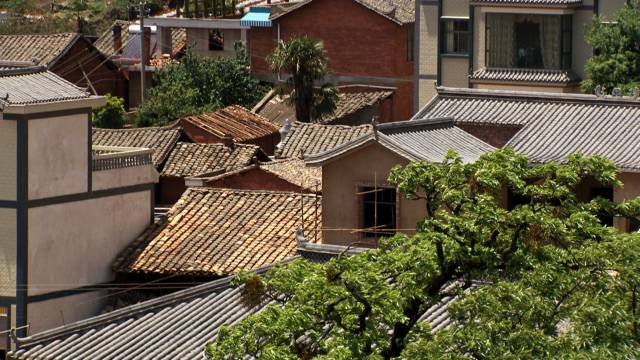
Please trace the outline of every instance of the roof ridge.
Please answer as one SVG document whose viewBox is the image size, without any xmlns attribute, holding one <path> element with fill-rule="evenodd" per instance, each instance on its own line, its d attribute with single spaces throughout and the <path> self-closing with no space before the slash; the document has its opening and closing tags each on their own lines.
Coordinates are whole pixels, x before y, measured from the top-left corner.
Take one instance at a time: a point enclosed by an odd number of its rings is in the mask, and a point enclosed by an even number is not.
<svg viewBox="0 0 640 360">
<path fill-rule="evenodd" d="M 38 65 L 36 66 L 20 67 L 16 68 L 4 69 L 0 69 L 0 77 L 9 76 L 15 76 L 33 74 L 44 72 L 47 72 L 47 67 L 43 65 Z"/>
<path fill-rule="evenodd" d="M 201 187 L 191 187 L 186 190 L 189 191 L 203 193 L 225 193 L 248 194 L 257 194 L 280 195 L 291 195 L 308 197 L 312 197 L 314 198 L 321 195 L 314 194 L 302 193 L 290 191 L 263 190 L 243 189 L 223 188 Z"/>
<path fill-rule="evenodd" d="M 329 124 L 321 123 L 309 122 L 311 123 L 301 122 L 296 120 L 292 125 L 295 126 L 297 125 L 308 126 L 323 127 L 332 128 L 347 129 L 345 130 L 360 128 L 371 127 L 371 125 L 369 124 L 355 125 L 351 125 Z"/>
</svg>

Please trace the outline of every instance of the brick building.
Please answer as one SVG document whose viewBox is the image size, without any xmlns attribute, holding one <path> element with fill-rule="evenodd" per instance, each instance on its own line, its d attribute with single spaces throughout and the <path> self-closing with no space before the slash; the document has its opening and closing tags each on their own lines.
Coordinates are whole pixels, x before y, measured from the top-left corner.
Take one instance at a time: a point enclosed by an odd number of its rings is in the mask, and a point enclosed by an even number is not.
<svg viewBox="0 0 640 360">
<path fill-rule="evenodd" d="M 283 3 L 270 6 L 269 22 L 262 26 L 251 26 L 248 35 L 252 69 L 256 76 L 264 80 L 279 81 L 269 68 L 266 58 L 281 40 L 286 40 L 296 36 L 303 35 L 322 40 L 329 57 L 330 80 L 338 84 L 358 84 L 375 85 L 396 88 L 393 106 L 393 120 L 405 120 L 411 117 L 413 109 L 412 97 L 413 85 L 413 41 L 414 1 L 400 0 L 307 0 L 299 2 Z"/>
</svg>

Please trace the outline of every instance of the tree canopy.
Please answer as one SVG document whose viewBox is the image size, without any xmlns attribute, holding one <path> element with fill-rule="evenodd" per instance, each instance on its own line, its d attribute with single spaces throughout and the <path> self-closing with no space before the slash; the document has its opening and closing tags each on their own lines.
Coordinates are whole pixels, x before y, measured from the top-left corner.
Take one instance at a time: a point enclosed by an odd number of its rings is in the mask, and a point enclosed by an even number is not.
<svg viewBox="0 0 640 360">
<path fill-rule="evenodd" d="M 207 353 L 211 359 L 238 359 L 247 355 L 267 359 L 397 359 L 530 359 L 637 358 L 640 354 L 640 318 L 637 300 L 640 281 L 640 237 L 636 234 L 624 234 L 600 222 L 603 215 L 636 216 L 640 208 L 640 200 L 635 199 L 616 204 L 601 197 L 581 201 L 575 191 L 583 182 L 595 180 L 603 186 L 620 187 L 617 169 L 610 161 L 597 157 L 572 156 L 566 164 L 529 165 L 528 159 L 508 148 L 483 155 L 478 161 L 466 164 L 453 152 L 441 163 L 414 162 L 394 169 L 389 179 L 405 197 L 425 199 L 427 216 L 417 224 L 416 235 L 410 236 L 400 234 L 381 241 L 378 248 L 348 257 L 340 256 L 322 265 L 296 259 L 291 264 L 275 266 L 262 277 L 248 272 L 239 276 L 247 306 L 272 302 L 264 310 L 220 331 L 216 342 L 207 346 Z M 428 324 L 418 319 L 445 296 L 457 296 L 458 300 L 448 308 L 454 324 L 433 334 Z M 519 199 L 516 204 L 506 207 L 506 196 Z"/>
<path fill-rule="evenodd" d="M 617 87 L 628 93 L 631 89 L 640 87 L 640 4 L 637 0 L 633 0 L 626 3 L 623 9 L 617 12 L 612 20 L 601 16 L 595 18 L 592 26 L 586 37 L 587 42 L 594 48 L 595 52 L 594 56 L 588 60 L 586 67 L 588 79 L 583 82 L 582 87 L 584 92 L 593 92 L 596 86 L 601 86 L 608 92 Z"/>
<path fill-rule="evenodd" d="M 115 129 L 123 127 L 126 121 L 126 112 L 124 106 L 124 99 L 108 94 L 106 96 L 107 101 L 106 105 L 93 109 L 93 116 L 92 118 L 93 126 L 104 128 L 110 128 Z"/>
<path fill-rule="evenodd" d="M 226 106 L 238 104 L 250 108 L 261 99 L 267 89 L 251 76 L 247 63 L 247 58 L 243 48 L 238 47 L 236 58 L 211 58 L 198 56 L 189 48 L 179 63 L 168 65 L 154 75 L 155 86 L 149 89 L 144 103 L 139 110 L 136 121 L 136 126 L 162 125 L 180 117 L 214 111 Z"/>
<path fill-rule="evenodd" d="M 318 119 L 335 111 L 338 99 L 337 90 L 333 85 L 325 83 L 316 88 L 316 82 L 322 82 L 327 74 L 328 56 L 321 41 L 302 36 L 293 38 L 280 44 L 270 55 L 268 60 L 273 71 L 286 73 L 290 75 L 286 82 L 286 90 L 290 91 L 289 100 L 295 107 L 297 121 L 308 122 L 314 119 Z"/>
</svg>

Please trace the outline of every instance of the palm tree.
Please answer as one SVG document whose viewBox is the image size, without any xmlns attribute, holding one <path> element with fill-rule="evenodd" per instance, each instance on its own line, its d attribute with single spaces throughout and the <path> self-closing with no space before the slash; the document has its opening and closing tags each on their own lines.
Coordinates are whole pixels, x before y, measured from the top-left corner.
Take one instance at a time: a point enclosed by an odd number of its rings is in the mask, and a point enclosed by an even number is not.
<svg viewBox="0 0 640 360">
<path fill-rule="evenodd" d="M 328 69 L 328 57 L 321 41 L 302 36 L 293 38 L 286 42 L 282 42 L 268 57 L 268 61 L 273 71 L 291 74 L 286 83 L 291 93 L 289 99 L 295 106 L 297 120 L 303 122 L 309 122 L 313 119 L 318 119 L 327 114 L 333 113 L 338 99 L 337 91 L 333 85 L 325 84 L 318 88 L 314 86 L 317 81 L 323 81 Z"/>
</svg>

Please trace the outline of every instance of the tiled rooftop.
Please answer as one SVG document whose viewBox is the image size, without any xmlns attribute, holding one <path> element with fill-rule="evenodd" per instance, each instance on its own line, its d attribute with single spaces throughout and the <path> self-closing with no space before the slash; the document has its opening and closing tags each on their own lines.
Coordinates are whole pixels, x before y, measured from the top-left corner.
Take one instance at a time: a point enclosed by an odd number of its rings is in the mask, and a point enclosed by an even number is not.
<svg viewBox="0 0 640 360">
<path fill-rule="evenodd" d="M 388 19 L 401 25 L 413 23 L 415 20 L 415 0 L 352 0 Z M 309 3 L 314 0 L 303 0 L 302 1 L 278 3 L 270 8 L 272 8 L 271 19 L 274 20 L 299 8 Z"/>
<path fill-rule="evenodd" d="M 554 84 L 577 84 L 581 79 L 571 70 L 555 70 L 533 69 L 519 69 L 497 68 L 486 68 L 475 71 L 470 77 L 471 80 L 509 82 L 541 83 Z"/>
<path fill-rule="evenodd" d="M 181 134 L 180 128 L 175 126 L 166 126 L 164 127 L 156 127 L 125 129 L 111 129 L 93 128 L 93 145 L 127 147 L 148 148 L 153 150 L 153 164 L 159 170 L 180 138 Z"/>
<path fill-rule="evenodd" d="M 283 179 L 299 186 L 313 192 L 322 192 L 322 169 L 319 167 L 312 167 L 306 166 L 304 160 L 295 158 L 288 158 L 260 164 L 261 169 L 271 173 Z"/>
<path fill-rule="evenodd" d="M 221 138 L 228 134 L 231 135 L 236 142 L 242 142 L 272 135 L 278 132 L 279 127 L 270 122 L 265 118 L 237 105 L 233 105 L 212 113 L 197 115 L 186 117 L 181 120 L 199 128 L 204 131 Z"/>
<path fill-rule="evenodd" d="M 298 157 L 302 154 L 314 154 L 326 151 L 372 131 L 371 125 L 351 126 L 314 124 L 294 122 L 290 130 L 277 153 L 278 157 L 283 158 Z"/>
<path fill-rule="evenodd" d="M 55 74 L 46 70 L 42 67 L 21 68 L 8 70 L 0 70 L 0 105 L 26 105 L 51 102 L 85 99 L 90 97 L 89 93 Z"/>
<path fill-rule="evenodd" d="M 222 276 L 244 270 L 250 270 L 278 262 L 296 254 L 296 230 L 303 220 L 305 229 L 314 229 L 321 225 L 321 199 L 315 195 L 311 195 L 287 192 L 247 191 L 229 189 L 189 188 L 168 213 L 166 222 L 152 226 L 137 239 L 119 256 L 114 264 L 114 271 L 128 273 L 171 274 L 188 274 L 206 276 Z"/>
<path fill-rule="evenodd" d="M 582 0 L 471 0 L 471 4 L 490 5 L 536 5 L 545 6 L 566 6 L 571 5 L 576 6 L 582 4 Z"/>
<path fill-rule="evenodd" d="M 185 177 L 192 176 L 200 176 L 217 172 L 223 172 L 235 170 L 248 166 L 256 160 L 270 161 L 268 157 L 257 145 L 235 144 L 232 148 L 220 143 L 214 144 L 206 144 L 188 143 L 180 142 L 175 147 L 171 153 L 162 171 L 161 176 Z"/>
<path fill-rule="evenodd" d="M 61 34 L 37 35 L 0 35 L 0 61 L 10 61 L 30 63 L 34 65 L 49 66 L 66 53 L 80 36 L 75 33 L 59 33 Z"/>
</svg>

